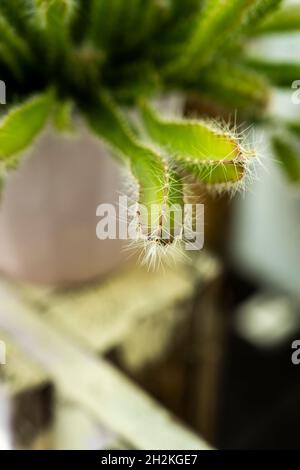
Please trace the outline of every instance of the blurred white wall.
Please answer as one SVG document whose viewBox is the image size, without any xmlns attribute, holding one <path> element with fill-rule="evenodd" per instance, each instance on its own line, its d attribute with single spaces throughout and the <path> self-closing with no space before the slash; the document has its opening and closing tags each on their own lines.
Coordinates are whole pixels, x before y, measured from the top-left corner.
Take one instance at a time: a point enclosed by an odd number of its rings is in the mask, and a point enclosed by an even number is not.
<svg viewBox="0 0 300 470">
<path fill-rule="evenodd" d="M 257 168 L 257 176 L 247 189 L 237 200 L 235 211 L 235 221 L 232 238 L 231 251 L 236 265 L 244 271 L 268 283 L 274 283 L 300 298 L 300 187 L 292 187 L 286 179 L 273 155 L 266 135 L 258 131 L 256 138 L 259 153 L 262 158 L 262 165 Z M 293 34 L 282 37 L 274 36 L 272 46 L 269 39 L 256 42 L 253 46 L 253 51 L 259 51 L 259 56 L 264 55 L 268 60 L 296 61 L 300 64 L 300 35 Z M 300 120 L 300 105 L 293 104 L 291 99 L 293 90 L 288 90 L 274 94 L 270 108 L 272 115 L 285 119 L 293 118 Z M 300 77 L 295 77 L 294 80 L 300 80 Z"/>
</svg>

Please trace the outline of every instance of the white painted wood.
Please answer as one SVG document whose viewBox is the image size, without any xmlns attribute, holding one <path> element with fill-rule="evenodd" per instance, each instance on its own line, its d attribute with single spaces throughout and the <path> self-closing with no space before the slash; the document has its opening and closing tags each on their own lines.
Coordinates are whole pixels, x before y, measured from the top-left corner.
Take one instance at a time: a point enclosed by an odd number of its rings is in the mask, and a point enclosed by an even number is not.
<svg viewBox="0 0 300 470">
<path fill-rule="evenodd" d="M 137 323 L 158 315 L 162 315 L 171 307 L 191 297 L 195 284 L 196 275 L 183 266 L 178 268 L 159 272 L 149 272 L 145 269 L 138 267 L 129 269 L 102 282 L 86 286 L 80 289 L 68 290 L 61 293 L 52 290 L 21 288 L 26 299 L 43 308 L 43 314 L 52 325 L 73 336 L 76 340 L 87 348 L 99 352 L 104 352 L 120 344 L 136 327 Z"/>
<path fill-rule="evenodd" d="M 0 382 L 0 450 L 12 450 L 12 435 L 9 417 L 11 404 L 9 393 L 7 389 L 4 384 Z"/>
<path fill-rule="evenodd" d="M 104 424 L 138 449 L 209 449 L 208 444 L 176 421 L 167 411 L 136 386 L 125 376 L 106 361 L 83 349 L 79 349 L 69 337 L 54 326 L 50 322 L 31 307 L 25 305 L 13 288 L 2 281 L 0 287 L 0 328 L 4 329 L 17 341 L 20 346 L 36 360 L 40 362 L 61 390 L 63 394 L 83 406 Z"/>
<path fill-rule="evenodd" d="M 12 341 L 11 337 L 3 332 L 0 327 L 0 340 L 4 342 L 6 351 L 6 361 L 4 365 L 0 365 L 0 369 L 1 373 L 0 378 L 0 384 L 2 379 L 5 384 L 7 392 L 11 397 L 26 391 L 34 389 L 43 385 L 49 383 L 49 377 L 43 368 L 22 351 L 14 341 Z M 0 306 L 0 317 L 2 310 Z M 0 303 L 2 300 L 0 296 Z"/>
</svg>

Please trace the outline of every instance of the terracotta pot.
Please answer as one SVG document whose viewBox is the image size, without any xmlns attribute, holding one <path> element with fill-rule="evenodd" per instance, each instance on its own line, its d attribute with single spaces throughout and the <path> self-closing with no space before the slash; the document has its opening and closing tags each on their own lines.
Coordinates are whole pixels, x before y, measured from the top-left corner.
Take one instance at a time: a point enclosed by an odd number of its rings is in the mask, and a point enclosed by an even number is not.
<svg viewBox="0 0 300 470">
<path fill-rule="evenodd" d="M 120 188 L 120 176 L 118 167 L 99 141 L 89 133 L 87 129 L 81 127 L 75 136 L 58 135 L 50 131 L 44 133 L 26 157 L 17 171 L 11 173 L 2 198 L 0 213 L 0 269 L 10 276 L 35 282 L 50 283 L 71 283 L 84 281 L 108 273 L 121 263 L 124 257 L 120 240 L 98 240 L 96 236 L 96 207 L 103 202 L 117 202 Z"/>
</svg>

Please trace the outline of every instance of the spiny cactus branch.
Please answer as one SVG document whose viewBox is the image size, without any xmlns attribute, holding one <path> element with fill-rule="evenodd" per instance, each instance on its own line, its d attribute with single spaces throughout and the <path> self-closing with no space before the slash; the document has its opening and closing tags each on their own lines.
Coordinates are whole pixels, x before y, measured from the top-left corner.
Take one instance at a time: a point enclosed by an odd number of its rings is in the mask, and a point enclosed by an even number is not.
<svg viewBox="0 0 300 470">
<path fill-rule="evenodd" d="M 202 184 L 213 188 L 239 186 L 246 174 L 249 158 L 255 151 L 246 151 L 239 135 L 230 125 L 217 125 L 209 120 L 194 118 L 190 121 L 182 116 L 163 118 L 148 102 L 176 92 L 187 98 L 192 94 L 212 102 L 216 109 L 226 108 L 228 114 L 240 116 L 248 125 L 258 121 L 263 123 L 267 115 L 269 98 L 276 86 L 290 86 L 292 81 L 300 77 L 300 63 L 284 64 L 270 62 L 248 55 L 248 41 L 256 35 L 297 30 L 299 23 L 299 7 L 281 6 L 281 0 L 18 0 L 0 0 L 0 79 L 6 81 L 8 86 L 8 106 L 2 110 L 7 112 L 0 124 L 0 159 L 3 170 L 11 168 L 19 161 L 24 150 L 30 146 L 49 120 L 57 131 L 68 131 L 73 128 L 73 115 L 80 114 L 84 116 L 92 131 L 110 146 L 119 157 L 120 163 L 128 167 L 136 186 L 138 203 L 157 206 L 157 230 L 155 234 L 145 229 L 146 235 L 151 242 L 162 239 L 162 219 L 172 223 L 172 216 L 165 216 L 163 205 L 184 204 L 187 182 L 190 177 Z M 298 168 L 294 151 L 277 139 L 273 147 L 283 162 L 286 157 L 286 173 L 298 181 Z M 138 113 L 144 126 L 144 132 L 132 132 L 128 110 Z M 279 125 L 297 140 L 295 122 L 292 130 L 285 122 Z"/>
</svg>

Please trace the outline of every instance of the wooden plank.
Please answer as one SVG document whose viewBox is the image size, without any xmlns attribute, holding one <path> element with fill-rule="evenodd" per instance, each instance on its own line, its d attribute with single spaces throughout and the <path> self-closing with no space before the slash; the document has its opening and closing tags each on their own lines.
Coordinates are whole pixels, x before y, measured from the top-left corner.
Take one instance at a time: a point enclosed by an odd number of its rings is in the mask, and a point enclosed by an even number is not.
<svg viewBox="0 0 300 470">
<path fill-rule="evenodd" d="M 24 298 L 43 309 L 43 315 L 52 325 L 69 334 L 73 335 L 76 340 L 93 351 L 104 352 L 120 344 L 135 326 L 139 322 L 165 311 L 171 306 L 191 297 L 195 284 L 195 275 L 183 268 L 179 270 L 167 270 L 166 272 L 154 273 L 141 268 L 135 268 L 117 275 L 103 282 L 81 288 L 65 290 L 60 292 L 41 289 L 23 288 Z"/>
<path fill-rule="evenodd" d="M 11 396 L 42 386 L 49 383 L 49 377 L 43 368 L 35 361 L 29 358 L 17 345 L 8 334 L 0 329 L 0 340 L 3 341 L 6 347 L 6 363 L 0 366 L 1 378 L 4 383 L 8 393 Z"/>
<path fill-rule="evenodd" d="M 206 442 L 179 423 L 162 407 L 136 386 L 126 377 L 106 361 L 83 349 L 79 349 L 68 335 L 53 326 L 46 318 L 41 316 L 32 306 L 25 306 L 24 302 L 8 284 L 1 282 L 0 287 L 0 327 L 9 333 L 18 343 L 21 347 L 44 367 L 64 394 L 88 410 L 106 426 L 139 449 L 205 449 L 210 448 Z"/>
<path fill-rule="evenodd" d="M 116 435 L 103 426 L 95 417 L 82 406 L 78 406 L 77 402 L 72 401 L 66 397 L 63 396 L 56 390 L 55 416 L 55 420 L 53 424 L 53 449 L 58 450 L 76 450 L 80 449 L 89 450 L 99 450 L 118 445 L 120 445 Z"/>
<path fill-rule="evenodd" d="M 152 317 L 161 315 L 192 296 L 200 277 L 202 283 L 210 282 L 219 272 L 219 264 L 211 255 L 203 252 L 198 258 L 194 269 L 180 264 L 175 268 L 157 272 L 150 272 L 140 267 L 136 267 L 113 276 L 107 280 L 80 288 L 59 291 L 52 289 L 20 285 L 19 288 L 25 299 L 43 311 L 43 316 L 55 327 L 73 336 L 76 340 L 87 348 L 102 353 L 121 344 L 142 321 L 151 321 Z"/>
<path fill-rule="evenodd" d="M 39 364 L 22 351 L 10 336 L 0 330 L 0 340 L 4 342 L 6 349 L 6 363 L 0 366 L 1 379 L 2 389 L 4 394 L 1 400 L 6 400 L 5 407 L 6 408 L 8 427 L 3 432 L 9 437 L 14 448 L 39 449 L 47 447 L 50 441 L 50 435 L 49 431 L 52 420 L 53 399 L 52 386 L 49 376 Z"/>
</svg>

